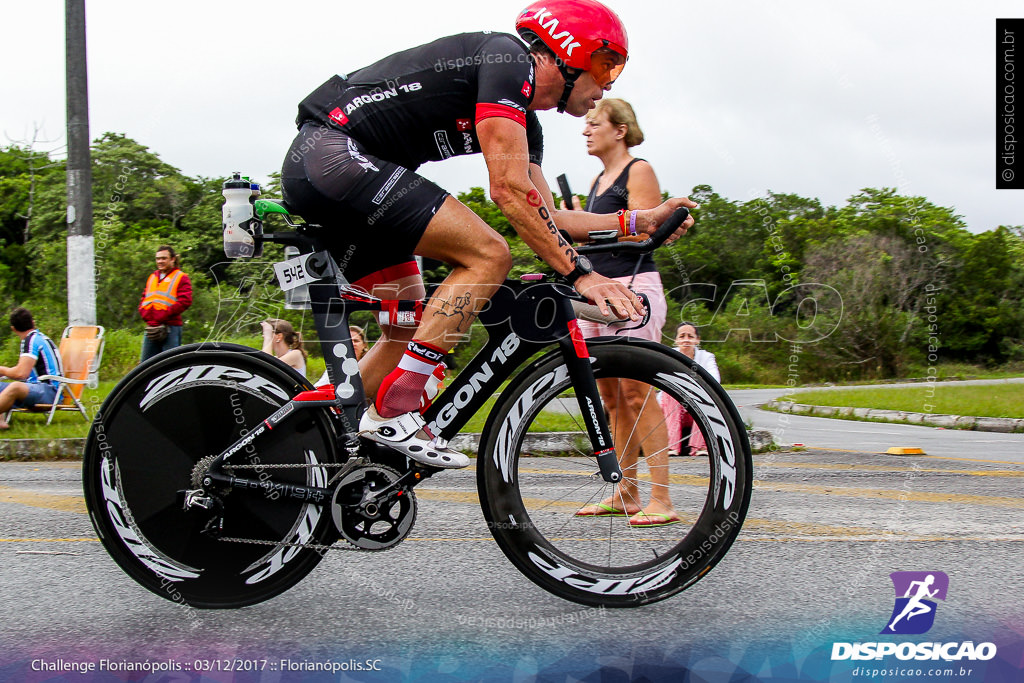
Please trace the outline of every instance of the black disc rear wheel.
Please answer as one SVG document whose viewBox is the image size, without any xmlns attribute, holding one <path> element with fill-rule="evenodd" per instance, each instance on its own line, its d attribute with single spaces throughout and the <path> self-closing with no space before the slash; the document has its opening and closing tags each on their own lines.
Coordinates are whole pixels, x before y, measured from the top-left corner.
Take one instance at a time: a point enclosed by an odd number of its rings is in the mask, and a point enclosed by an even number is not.
<svg viewBox="0 0 1024 683">
<path fill-rule="evenodd" d="M 85 498 L 94 525 L 107 551 L 134 580 L 165 599 L 206 608 L 238 607 L 263 601 L 291 587 L 314 568 L 323 554 L 301 544 L 329 545 L 337 539 L 327 500 L 320 503 L 284 499 L 272 490 L 205 490 L 210 509 L 195 506 L 183 510 L 183 491 L 196 489 L 192 479 L 198 461 L 220 453 L 300 392 L 313 387 L 284 364 L 245 347 L 222 344 L 184 346 L 134 370 L 112 391 L 90 429 L 83 462 Z M 325 486 L 335 469 L 325 466 L 336 463 L 333 426 L 323 409 L 301 410 L 232 456 L 230 463 L 248 466 L 232 473 L 240 478 L 308 486 Z M 209 532 L 223 518 L 218 534 Z M 281 469 L 274 465 L 302 465 Z"/>
</svg>

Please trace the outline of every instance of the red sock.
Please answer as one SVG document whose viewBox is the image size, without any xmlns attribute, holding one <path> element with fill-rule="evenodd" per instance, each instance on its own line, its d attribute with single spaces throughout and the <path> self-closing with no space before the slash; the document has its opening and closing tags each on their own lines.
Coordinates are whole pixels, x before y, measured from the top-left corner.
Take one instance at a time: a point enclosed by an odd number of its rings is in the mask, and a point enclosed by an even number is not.
<svg viewBox="0 0 1024 683">
<path fill-rule="evenodd" d="M 376 395 L 375 406 L 378 413 L 381 417 L 389 418 L 417 410 L 427 381 L 444 356 L 446 351 L 427 343 L 414 340 L 410 342 L 397 368 L 384 378 Z"/>
</svg>

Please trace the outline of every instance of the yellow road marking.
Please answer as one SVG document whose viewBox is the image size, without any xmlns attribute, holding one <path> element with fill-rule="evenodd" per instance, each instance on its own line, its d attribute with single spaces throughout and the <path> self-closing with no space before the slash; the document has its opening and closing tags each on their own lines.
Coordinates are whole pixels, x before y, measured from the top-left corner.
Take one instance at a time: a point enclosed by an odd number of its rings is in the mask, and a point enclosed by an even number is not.
<svg viewBox="0 0 1024 683">
<path fill-rule="evenodd" d="M 944 456 L 924 455 L 920 458 L 927 459 L 946 460 L 968 462 L 975 462 L 1010 465 L 1020 465 L 1020 462 L 993 460 L 978 458 L 961 458 L 949 456 Z M 810 446 L 805 446 L 805 448 L 818 451 L 845 453 L 876 455 L 884 455 L 877 451 L 868 451 Z"/>
<path fill-rule="evenodd" d="M 754 480 L 754 487 L 760 492 L 769 491 L 841 496 L 857 498 L 898 500 L 910 502 L 952 503 L 1016 509 L 1024 509 L 1023 498 L 914 491 L 771 482 L 763 480 Z M 0 486 L 0 503 L 11 503 L 80 514 L 87 513 L 82 495 L 41 494 Z M 891 468 L 875 465 L 856 465 L 850 466 L 816 463 L 771 463 L 772 467 L 799 467 L 837 470 L 842 469 L 884 471 L 927 472 L 962 474 L 969 476 L 998 476 L 1017 477 L 1023 474 L 1015 472 L 962 472 L 954 470 L 915 470 L 911 468 Z M 438 500 L 457 503 L 480 504 L 476 491 L 457 491 L 438 489 L 416 488 L 417 496 L 425 500 Z M 833 527 L 825 525 L 807 524 L 802 527 L 817 536 L 836 532 L 866 534 L 875 532 L 867 528 Z M 709 480 L 706 476 L 671 474 L 670 481 L 675 484 L 703 488 L 707 488 Z M 583 505 L 583 501 L 552 501 L 542 498 L 527 498 L 525 502 L 531 507 L 553 506 L 566 509 Z M 765 531 L 784 534 L 797 523 L 747 520 L 749 525 L 766 525 Z M 523 469 L 528 473 L 592 476 L 585 472 L 556 469 Z M 649 481 L 649 475 L 644 473 L 639 478 Z"/>
<path fill-rule="evenodd" d="M 776 482 L 772 483 L 761 480 L 754 480 L 754 490 L 765 491 L 806 493 L 818 495 L 829 495 L 860 498 L 877 498 L 917 502 L 956 503 L 1016 509 L 1024 509 L 1024 499 L 1019 498 L 946 493 L 917 492 L 913 491 L 796 484 Z"/>
<path fill-rule="evenodd" d="M 762 533 L 777 536 L 787 536 L 793 534 L 815 536 L 876 536 L 884 532 L 876 528 L 846 525 L 842 526 L 774 519 L 752 518 L 748 517 L 743 524 L 744 532 Z M 439 489 L 417 489 L 417 496 L 422 499 L 479 505 L 479 500 L 474 491 L 447 491 Z M 528 510 L 533 511 L 547 507 L 553 507 L 563 509 L 578 509 L 585 504 L 580 501 L 565 500 L 555 501 L 539 498 L 524 498 Z M 681 513 L 684 522 L 692 523 L 694 516 Z M 623 530 L 626 526 L 625 518 L 611 518 L 622 522 Z M 590 521 L 581 519 L 580 524 Z M 678 528 L 685 529 L 685 524 Z"/>
<path fill-rule="evenodd" d="M 748 536 L 746 523 L 743 530 L 737 541 L 750 542 L 923 542 L 1023 542 L 1024 537 L 987 537 L 967 536 L 963 537 L 947 536 L 907 537 L 898 534 L 865 538 L 850 538 L 814 536 L 766 537 Z M 404 542 L 493 542 L 493 536 L 480 536 L 478 537 L 410 537 Z M 10 539 L 0 539 L 0 542 L 17 543 L 93 542 L 99 542 L 99 538 L 12 538 Z M 664 539 L 630 537 L 630 541 L 655 541 Z M 607 541 L 607 538 L 578 539 L 579 540 Z"/>
<path fill-rule="evenodd" d="M 98 542 L 99 538 L 0 538 L 0 542 L 18 543 L 39 542 L 51 543 L 56 542 Z"/>
<path fill-rule="evenodd" d="M 14 488 L 0 487 L 0 503 L 12 503 L 41 508 L 50 509 L 81 514 L 87 514 L 83 495 L 44 494 L 22 491 Z"/>
<path fill-rule="evenodd" d="M 902 467 L 881 465 L 815 463 L 787 462 L 772 461 L 772 462 L 755 463 L 755 470 L 759 467 L 775 467 L 787 469 L 815 469 L 845 471 L 913 472 L 928 473 L 960 474 L 970 476 L 1024 477 L 1024 470 L 1019 471 L 1003 470 L 966 470 Z"/>
<path fill-rule="evenodd" d="M 820 495 L 834 495 L 851 497 L 893 499 L 902 501 L 925 502 L 957 503 L 1017 509 L 1024 509 L 1024 499 L 1011 497 L 987 496 L 949 493 L 937 493 L 865 488 L 771 482 L 755 479 L 753 483 L 755 490 L 761 491 L 792 492 Z M 709 478 L 692 475 L 671 474 L 669 478 L 672 483 L 691 486 L 707 487 Z M 538 470 L 537 473 L 547 473 L 578 474 L 567 470 Z M 639 478 L 649 480 L 649 475 L 645 474 Z M 914 472 L 913 468 L 907 468 L 908 472 Z"/>
</svg>

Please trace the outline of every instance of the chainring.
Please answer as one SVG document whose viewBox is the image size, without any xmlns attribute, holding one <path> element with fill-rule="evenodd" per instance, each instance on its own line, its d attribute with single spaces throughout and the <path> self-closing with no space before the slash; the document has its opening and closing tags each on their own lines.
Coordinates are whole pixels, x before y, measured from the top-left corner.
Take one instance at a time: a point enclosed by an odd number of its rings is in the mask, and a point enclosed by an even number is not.
<svg viewBox="0 0 1024 683">
<path fill-rule="evenodd" d="M 332 517 L 338 531 L 349 543 L 363 550 L 380 551 L 392 548 L 407 537 L 413 526 L 416 515 L 416 498 L 411 488 L 403 487 L 397 489 L 391 486 L 402 477 L 395 469 L 378 464 L 369 464 L 354 469 L 343 477 L 336 486 L 332 501 Z"/>
</svg>

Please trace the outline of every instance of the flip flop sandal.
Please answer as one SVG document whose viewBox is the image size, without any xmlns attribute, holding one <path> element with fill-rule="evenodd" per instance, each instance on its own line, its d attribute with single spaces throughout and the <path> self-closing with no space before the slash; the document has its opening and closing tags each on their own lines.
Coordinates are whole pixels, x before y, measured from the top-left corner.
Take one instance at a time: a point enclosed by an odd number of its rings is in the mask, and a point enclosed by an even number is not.
<svg viewBox="0 0 1024 683">
<path fill-rule="evenodd" d="M 641 512 L 634 515 L 629 518 L 628 525 L 635 528 L 658 527 L 681 523 L 683 520 L 676 515 L 670 515 L 659 513 L 645 513 Z"/>
<path fill-rule="evenodd" d="M 575 513 L 576 517 L 627 517 L 626 512 L 603 503 L 597 503 L 586 506 Z"/>
</svg>

